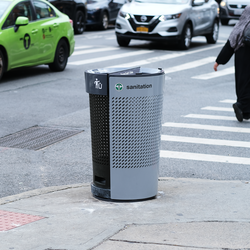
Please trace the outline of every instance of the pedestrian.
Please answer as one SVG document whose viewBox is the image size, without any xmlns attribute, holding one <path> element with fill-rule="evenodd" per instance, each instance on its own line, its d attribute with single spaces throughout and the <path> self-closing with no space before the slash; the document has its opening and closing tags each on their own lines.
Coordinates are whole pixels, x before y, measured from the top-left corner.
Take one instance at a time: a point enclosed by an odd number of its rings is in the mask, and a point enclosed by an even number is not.
<svg viewBox="0 0 250 250">
<path fill-rule="evenodd" d="M 244 10 L 238 22 L 234 27 L 226 43 L 220 52 L 218 56 L 214 65 L 214 70 L 217 71 L 217 67 L 221 64 L 224 65 L 229 61 L 233 54 L 235 54 L 234 62 L 235 68 L 235 85 L 237 100 L 237 102 L 233 104 L 235 115 L 238 121 L 241 122 L 245 119 L 250 119 L 250 46 L 248 46 L 243 43 L 243 34 L 246 27 L 250 27 L 250 4 Z"/>
</svg>

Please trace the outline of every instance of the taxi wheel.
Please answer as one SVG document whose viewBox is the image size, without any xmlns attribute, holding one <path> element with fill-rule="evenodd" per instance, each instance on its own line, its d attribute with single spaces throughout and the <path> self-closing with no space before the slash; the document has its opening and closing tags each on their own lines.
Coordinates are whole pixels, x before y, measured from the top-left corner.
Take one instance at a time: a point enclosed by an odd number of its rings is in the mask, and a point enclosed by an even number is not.
<svg viewBox="0 0 250 250">
<path fill-rule="evenodd" d="M 192 29 L 190 24 L 188 23 L 184 26 L 183 31 L 181 36 L 181 40 L 179 45 L 181 50 L 186 50 L 190 47 L 191 43 L 192 35 Z"/>
<path fill-rule="evenodd" d="M 75 26 L 74 29 L 76 34 L 82 34 L 84 32 L 85 28 L 85 22 L 84 13 L 81 11 L 77 11 L 76 14 L 75 23 L 74 21 Z"/>
<path fill-rule="evenodd" d="M 0 81 L 4 73 L 5 69 L 5 59 L 3 54 L 1 50 L 0 51 Z"/>
<path fill-rule="evenodd" d="M 211 33 L 207 35 L 206 34 L 207 43 L 211 44 L 215 44 L 217 42 L 219 30 L 219 24 L 216 20 L 213 25 L 213 28 Z"/>
<path fill-rule="evenodd" d="M 49 65 L 50 70 L 55 71 L 63 71 L 65 68 L 67 64 L 69 52 L 69 50 L 67 42 L 63 39 L 61 39 L 58 44 L 57 47 L 55 55 L 54 62 L 50 64 Z"/>
</svg>

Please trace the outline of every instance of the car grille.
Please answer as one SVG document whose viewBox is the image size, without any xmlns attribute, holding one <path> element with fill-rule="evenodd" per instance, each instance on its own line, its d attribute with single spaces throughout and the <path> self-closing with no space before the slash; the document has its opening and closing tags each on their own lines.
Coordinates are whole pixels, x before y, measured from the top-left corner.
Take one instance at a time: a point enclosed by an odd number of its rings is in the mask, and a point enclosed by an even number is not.
<svg viewBox="0 0 250 250">
<path fill-rule="evenodd" d="M 137 22 L 141 22 L 146 23 L 144 22 L 148 23 L 152 20 L 154 16 L 147 16 L 143 15 L 145 16 L 139 15 L 134 15 L 134 17 Z M 143 17 L 142 19 L 143 16 L 146 20 L 144 21 L 142 21 Z"/>
<path fill-rule="evenodd" d="M 240 6 L 242 7 L 238 8 L 238 5 L 236 4 L 232 5 L 234 4 L 230 4 L 229 7 L 234 9 L 244 9 L 247 5 L 242 5 Z"/>
<path fill-rule="evenodd" d="M 148 28 L 148 32 L 152 32 L 159 22 L 160 22 L 159 19 L 157 19 L 151 23 L 150 24 L 148 23 L 146 24 L 144 23 L 140 25 L 141 24 L 136 24 L 135 20 L 131 18 L 130 17 L 129 22 L 133 30 L 136 31 L 136 28 L 141 26 L 146 27 Z"/>
</svg>

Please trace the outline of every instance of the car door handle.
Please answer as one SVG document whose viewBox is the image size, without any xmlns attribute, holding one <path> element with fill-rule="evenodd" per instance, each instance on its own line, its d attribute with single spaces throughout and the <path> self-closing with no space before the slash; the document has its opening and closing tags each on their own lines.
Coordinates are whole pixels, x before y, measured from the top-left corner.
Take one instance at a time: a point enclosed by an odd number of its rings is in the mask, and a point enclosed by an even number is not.
<svg viewBox="0 0 250 250">
<path fill-rule="evenodd" d="M 32 32 L 32 34 L 36 34 L 38 31 L 38 29 L 33 29 Z"/>
<path fill-rule="evenodd" d="M 54 23 L 53 26 L 55 28 L 56 28 L 60 25 L 58 23 Z"/>
</svg>

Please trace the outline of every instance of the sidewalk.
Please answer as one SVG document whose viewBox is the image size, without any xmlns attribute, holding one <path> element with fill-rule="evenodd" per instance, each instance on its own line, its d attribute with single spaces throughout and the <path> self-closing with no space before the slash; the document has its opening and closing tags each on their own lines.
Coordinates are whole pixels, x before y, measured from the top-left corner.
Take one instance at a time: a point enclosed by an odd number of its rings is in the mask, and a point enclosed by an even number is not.
<svg viewBox="0 0 250 250">
<path fill-rule="evenodd" d="M 83 250 L 87 249 L 104 250 L 132 250 L 137 249 L 150 250 L 205 249 L 250 249 L 250 236 L 250 183 L 241 181 L 220 181 L 192 179 L 159 178 L 158 195 L 155 199 L 137 202 L 118 202 L 102 201 L 93 197 L 90 190 L 90 184 L 80 184 L 76 185 L 45 188 L 7 197 L 0 199 L 0 250 Z"/>
</svg>

